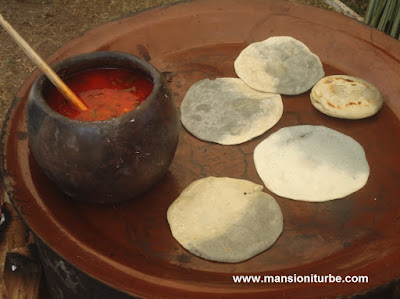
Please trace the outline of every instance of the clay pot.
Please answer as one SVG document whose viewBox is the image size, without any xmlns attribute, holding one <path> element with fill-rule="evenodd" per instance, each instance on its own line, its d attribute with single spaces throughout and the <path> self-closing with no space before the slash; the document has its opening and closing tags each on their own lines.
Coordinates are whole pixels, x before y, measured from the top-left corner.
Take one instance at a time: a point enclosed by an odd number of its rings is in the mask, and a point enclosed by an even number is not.
<svg viewBox="0 0 400 299">
<path fill-rule="evenodd" d="M 103 121 L 84 122 L 70 119 L 54 111 L 46 102 L 44 96 L 51 83 L 44 75 L 40 75 L 34 83 L 29 94 L 27 106 L 27 124 L 31 152 L 44 172 L 64 193 L 79 200 L 99 203 L 123 201 L 135 197 L 152 187 L 167 171 L 176 151 L 179 129 L 176 107 L 162 74 L 149 63 L 135 56 L 117 52 L 92 52 L 71 57 L 61 61 L 53 66 L 54 71 L 64 78 L 88 69 L 99 68 L 120 68 L 139 71 L 153 81 L 154 85 L 152 93 L 138 108 L 119 117 Z"/>
</svg>

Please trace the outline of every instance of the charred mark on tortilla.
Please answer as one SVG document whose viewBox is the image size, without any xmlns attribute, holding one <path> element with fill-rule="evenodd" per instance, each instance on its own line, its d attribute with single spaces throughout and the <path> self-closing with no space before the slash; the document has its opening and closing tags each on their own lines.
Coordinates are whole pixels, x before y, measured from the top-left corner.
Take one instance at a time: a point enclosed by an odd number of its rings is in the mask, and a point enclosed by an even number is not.
<svg viewBox="0 0 400 299">
<path fill-rule="evenodd" d="M 306 132 L 299 135 L 300 138 L 304 138 L 312 134 L 312 132 Z"/>
</svg>

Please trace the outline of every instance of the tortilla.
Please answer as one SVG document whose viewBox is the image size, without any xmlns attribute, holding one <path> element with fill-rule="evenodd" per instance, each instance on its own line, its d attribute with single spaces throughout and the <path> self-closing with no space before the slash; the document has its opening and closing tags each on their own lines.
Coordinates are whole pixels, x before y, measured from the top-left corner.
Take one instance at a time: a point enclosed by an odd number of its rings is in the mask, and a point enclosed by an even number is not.
<svg viewBox="0 0 400 299">
<path fill-rule="evenodd" d="M 314 107 L 321 112 L 327 115 L 340 118 L 351 119 L 362 119 L 376 114 L 381 108 L 383 104 L 383 97 L 377 88 L 370 83 L 362 79 L 356 77 L 344 75 L 334 75 L 332 76 L 328 76 L 320 80 L 313 88 L 310 95 L 311 102 Z"/>
<path fill-rule="evenodd" d="M 249 259 L 272 246 L 281 234 L 283 227 L 283 217 L 279 205 L 272 196 L 262 192 L 263 186 L 254 183 L 246 180 L 226 178 L 207 177 L 194 182 L 184 189 L 178 198 L 172 203 L 167 212 L 167 217 L 173 237 L 186 249 L 193 254 L 202 258 L 213 261 L 235 263 Z"/>
<path fill-rule="evenodd" d="M 300 94 L 308 90 L 321 79 L 325 75 L 323 67 L 319 57 L 311 52 L 308 47 L 300 41 L 288 36 L 271 37 L 263 41 L 253 43 L 246 47 L 239 55 L 234 63 L 236 73 L 246 84 L 255 89 L 260 91 L 290 95 L 295 95 Z"/>
<path fill-rule="evenodd" d="M 254 153 L 254 160 L 257 172 L 267 188 L 273 193 L 286 198 L 314 202 L 321 202 L 345 197 L 362 188 L 367 182 L 370 171 L 364 150 L 360 144 L 349 136 L 323 126 L 302 125 L 283 128 L 272 134 L 256 147 Z"/>
<path fill-rule="evenodd" d="M 282 115 L 283 111 L 283 103 L 280 95 L 261 92 L 248 87 L 243 81 L 237 78 L 218 78 L 214 80 L 206 79 L 196 82 L 190 87 L 185 96 L 180 107 L 182 124 L 188 131 L 201 140 L 227 145 L 239 144 L 247 141 L 264 133 L 278 122 Z"/>
</svg>

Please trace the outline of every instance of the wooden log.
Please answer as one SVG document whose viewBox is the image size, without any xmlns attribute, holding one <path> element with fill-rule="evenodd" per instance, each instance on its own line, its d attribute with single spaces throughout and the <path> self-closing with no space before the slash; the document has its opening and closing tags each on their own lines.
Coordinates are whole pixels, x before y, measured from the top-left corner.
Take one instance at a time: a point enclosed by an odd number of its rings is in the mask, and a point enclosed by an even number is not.
<svg viewBox="0 0 400 299">
<path fill-rule="evenodd" d="M 9 299 L 23 299 L 27 298 L 31 299 L 35 299 L 39 298 L 40 283 L 42 278 L 42 271 L 40 261 L 36 254 L 35 246 L 28 230 L 19 217 L 17 213 L 9 202 L 5 202 L 2 207 L 4 216 L 4 220 L 0 227 L 0 298 Z"/>
</svg>

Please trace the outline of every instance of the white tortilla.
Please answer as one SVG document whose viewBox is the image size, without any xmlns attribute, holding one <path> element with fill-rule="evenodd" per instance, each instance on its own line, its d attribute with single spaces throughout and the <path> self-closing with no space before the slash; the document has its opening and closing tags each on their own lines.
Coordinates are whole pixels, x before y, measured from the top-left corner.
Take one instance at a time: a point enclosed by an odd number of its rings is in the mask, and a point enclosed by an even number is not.
<svg viewBox="0 0 400 299">
<path fill-rule="evenodd" d="M 318 56 L 312 53 L 306 45 L 300 41 L 288 36 L 271 37 L 263 41 L 253 43 L 246 47 L 239 55 L 234 63 L 236 74 L 248 85 L 253 88 L 261 91 L 289 95 L 295 95 L 300 94 L 308 90 L 322 78 L 325 74 L 322 64 Z"/>
<path fill-rule="evenodd" d="M 302 125 L 283 128 L 272 134 L 256 147 L 254 153 L 254 161 L 258 173 L 267 188 L 272 192 L 280 196 L 296 200 L 319 202 L 342 198 L 362 188 L 367 182 L 370 171 L 364 150 L 360 144 L 350 137 L 334 130 L 321 126 Z"/>
<path fill-rule="evenodd" d="M 167 217 L 173 237 L 186 249 L 193 254 L 204 259 L 221 262 L 234 263 L 246 260 L 260 253 L 270 247 L 277 239 L 283 230 L 283 217 L 278 203 L 269 195 L 262 192 L 263 186 L 245 180 L 226 178 L 207 177 L 194 182 L 184 189 L 181 194 L 170 206 L 167 213 Z"/>
<path fill-rule="evenodd" d="M 321 112 L 327 115 L 340 118 L 353 119 L 362 119 L 376 114 L 381 108 L 383 104 L 383 97 L 377 88 L 370 83 L 362 79 L 356 77 L 344 75 L 335 75 L 325 77 L 318 82 L 313 88 L 310 95 L 311 102 L 314 107 Z"/>
<path fill-rule="evenodd" d="M 190 87 L 185 96 L 180 107 L 181 113 L 181 121 L 183 125 L 188 131 L 201 140 L 227 145 L 239 144 L 247 141 L 264 133 L 278 122 L 282 115 L 283 111 L 283 103 L 280 95 L 261 92 L 255 90 L 249 87 L 241 80 L 237 78 L 218 78 L 214 80 L 206 79 L 196 82 Z"/>
</svg>

